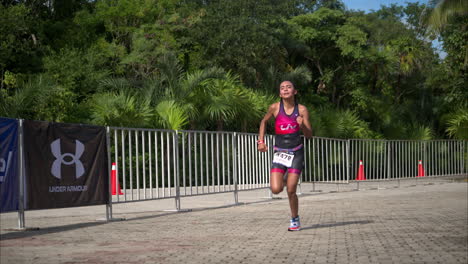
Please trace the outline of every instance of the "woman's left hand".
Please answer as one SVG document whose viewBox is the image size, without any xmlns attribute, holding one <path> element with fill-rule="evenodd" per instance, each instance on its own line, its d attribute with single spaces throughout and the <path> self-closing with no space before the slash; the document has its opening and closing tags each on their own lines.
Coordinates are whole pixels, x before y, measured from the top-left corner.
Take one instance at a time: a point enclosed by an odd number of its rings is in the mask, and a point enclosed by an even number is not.
<svg viewBox="0 0 468 264">
<path fill-rule="evenodd" d="M 300 128 L 301 127 L 302 129 L 303 125 L 303 121 L 304 121 L 303 117 L 299 115 L 296 119 L 297 122 Z"/>
</svg>

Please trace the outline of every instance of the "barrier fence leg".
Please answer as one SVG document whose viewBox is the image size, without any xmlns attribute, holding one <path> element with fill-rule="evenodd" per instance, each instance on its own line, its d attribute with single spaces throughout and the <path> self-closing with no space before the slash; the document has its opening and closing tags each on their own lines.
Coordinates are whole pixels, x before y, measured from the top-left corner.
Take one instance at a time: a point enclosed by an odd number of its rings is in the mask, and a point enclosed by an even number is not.
<svg viewBox="0 0 468 264">
<path fill-rule="evenodd" d="M 112 200 L 111 179 L 111 167 L 110 138 L 110 129 L 107 125 L 106 130 L 106 138 L 107 154 L 108 172 L 106 176 L 107 176 L 108 186 L 108 201 L 106 205 L 106 217 L 105 219 L 99 218 L 101 219 L 97 219 L 97 221 L 108 221 L 106 222 L 113 221 L 122 221 L 126 219 L 124 218 L 113 218 L 112 204 Z"/>
<path fill-rule="evenodd" d="M 112 207 L 111 202 L 110 200 L 108 204 L 106 204 L 106 221 L 111 221 L 112 217 Z"/>
<path fill-rule="evenodd" d="M 175 207 L 176 209 L 174 210 L 179 211 L 181 210 L 180 205 L 180 198 L 178 194 L 176 194 L 175 203 Z"/>
<path fill-rule="evenodd" d="M 40 230 L 36 227 L 32 227 L 26 228 L 25 223 L 25 207 L 24 209 L 25 201 L 25 180 L 24 161 L 23 157 L 24 157 L 23 124 L 23 119 L 19 119 L 18 134 L 17 148 L 18 150 L 17 154 L 18 164 L 17 171 L 19 172 L 18 177 L 18 189 L 19 187 L 18 194 L 18 228 L 6 229 L 4 230 L 21 231 L 25 231 Z"/>
<path fill-rule="evenodd" d="M 180 161 L 179 150 L 181 147 L 178 138 L 179 133 L 177 129 L 174 134 L 174 138 L 173 142 L 174 144 L 174 160 L 176 169 L 175 174 L 176 174 L 174 183 L 175 185 L 176 192 L 175 203 L 176 211 L 179 212 L 185 211 L 183 212 L 191 211 L 191 209 L 186 209 L 182 210 L 181 208 L 180 189 Z"/>
<path fill-rule="evenodd" d="M 109 176 L 109 172 L 107 176 L 108 178 L 108 185 L 109 189 L 108 198 L 108 202 L 106 205 L 106 219 L 107 221 L 111 221 L 112 217 L 112 194 L 111 196 L 112 190 L 110 189 L 111 187 L 111 179 Z M 110 147 L 110 128 L 108 127 L 106 127 L 106 143 L 107 147 L 108 165 L 108 172 L 112 171 L 111 170 L 111 166 Z"/>
<path fill-rule="evenodd" d="M 174 174 L 175 174 L 174 179 L 174 186 L 175 192 L 176 194 L 174 198 L 175 200 L 175 208 L 174 210 L 170 209 L 163 211 L 170 212 L 187 212 L 192 210 L 190 209 L 186 209 L 182 210 L 181 208 L 180 195 L 180 171 L 179 164 L 180 166 L 179 159 L 179 149 L 181 146 L 179 145 L 178 134 L 179 134 L 178 130 L 175 130 L 173 134 L 172 132 L 173 152 L 173 161 L 175 169 Z"/>
<path fill-rule="evenodd" d="M 233 154 L 232 152 L 233 158 L 233 174 L 234 192 L 234 203 L 235 205 L 239 204 L 238 198 L 238 194 L 237 175 L 237 133 L 235 133 L 234 132 L 232 141 L 233 149 Z"/>
<path fill-rule="evenodd" d="M 19 126 L 18 130 L 19 134 L 18 141 L 18 161 L 19 171 L 18 169 L 19 175 L 19 186 L 18 213 L 18 229 L 21 230 L 25 229 L 25 225 L 24 204 L 24 192 L 25 188 L 24 187 L 25 183 L 24 178 L 25 176 L 23 163 L 24 165 L 23 154 L 23 121 L 21 118 L 19 121 Z"/>
</svg>

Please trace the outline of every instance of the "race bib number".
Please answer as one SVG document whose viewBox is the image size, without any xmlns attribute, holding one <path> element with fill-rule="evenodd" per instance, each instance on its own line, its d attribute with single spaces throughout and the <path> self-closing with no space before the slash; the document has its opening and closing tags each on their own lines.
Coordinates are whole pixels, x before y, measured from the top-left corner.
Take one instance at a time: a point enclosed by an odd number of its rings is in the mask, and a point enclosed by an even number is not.
<svg viewBox="0 0 468 264">
<path fill-rule="evenodd" d="M 282 165 L 287 167 L 291 167 L 293 159 L 294 159 L 294 156 L 295 155 L 282 152 L 278 152 L 274 153 L 273 163 L 281 164 Z"/>
</svg>

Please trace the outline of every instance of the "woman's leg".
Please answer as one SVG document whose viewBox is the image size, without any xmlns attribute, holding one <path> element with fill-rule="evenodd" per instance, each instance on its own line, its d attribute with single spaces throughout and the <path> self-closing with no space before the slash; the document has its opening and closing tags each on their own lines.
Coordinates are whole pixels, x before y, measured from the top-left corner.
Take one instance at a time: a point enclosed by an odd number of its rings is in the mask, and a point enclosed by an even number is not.
<svg viewBox="0 0 468 264">
<path fill-rule="evenodd" d="M 298 211 L 299 207 L 298 202 L 298 198 L 296 193 L 297 185 L 299 180 L 300 174 L 294 173 L 288 173 L 287 184 L 287 190 L 289 201 L 291 212 L 291 217 L 294 218 L 298 216 Z"/>
<path fill-rule="evenodd" d="M 302 148 L 295 152 L 293 163 L 291 167 L 292 168 L 288 168 L 287 189 L 291 212 L 291 217 L 294 218 L 298 217 L 298 209 L 299 207 L 298 202 L 298 198 L 296 193 L 297 185 L 299 181 L 301 172 L 304 164 L 304 149 Z"/>
<path fill-rule="evenodd" d="M 283 179 L 284 171 L 282 172 L 278 169 L 275 170 L 277 171 L 272 171 L 270 177 L 270 187 L 273 194 L 278 194 L 283 191 L 284 187 Z"/>
</svg>

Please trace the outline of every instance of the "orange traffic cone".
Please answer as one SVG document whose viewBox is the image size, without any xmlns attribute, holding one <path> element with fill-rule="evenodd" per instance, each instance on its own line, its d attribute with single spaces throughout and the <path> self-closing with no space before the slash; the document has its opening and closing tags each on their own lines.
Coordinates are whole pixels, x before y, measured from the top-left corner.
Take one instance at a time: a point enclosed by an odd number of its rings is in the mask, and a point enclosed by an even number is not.
<svg viewBox="0 0 468 264">
<path fill-rule="evenodd" d="M 359 164 L 358 173 L 356 179 L 357 180 L 366 180 L 365 176 L 363 163 L 361 159 L 359 162 Z"/>
<path fill-rule="evenodd" d="M 117 192 L 116 189 L 117 174 L 116 167 L 116 163 L 112 163 L 111 180 L 112 195 L 116 195 Z M 123 195 L 122 190 L 121 192 L 120 182 L 118 185 L 119 195 Z"/>
<path fill-rule="evenodd" d="M 424 177 L 425 175 L 424 166 L 423 168 L 422 162 L 423 161 L 419 160 L 418 165 L 418 176 L 416 177 Z"/>
</svg>

